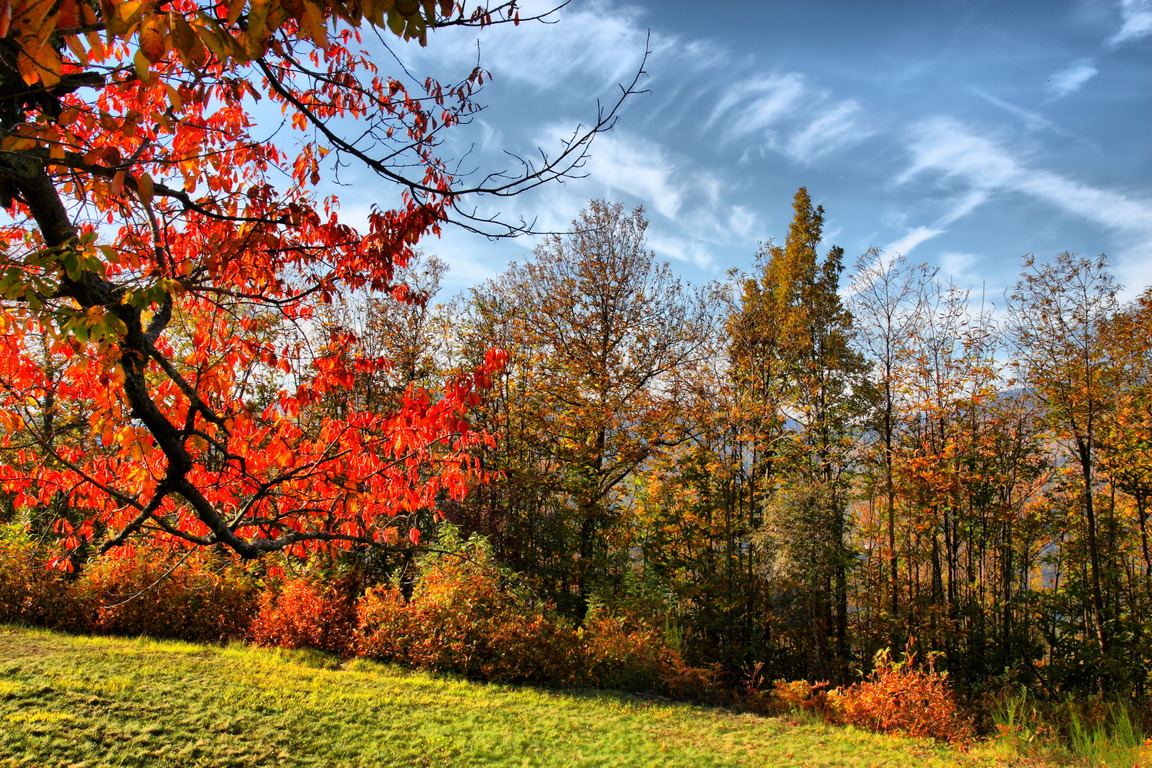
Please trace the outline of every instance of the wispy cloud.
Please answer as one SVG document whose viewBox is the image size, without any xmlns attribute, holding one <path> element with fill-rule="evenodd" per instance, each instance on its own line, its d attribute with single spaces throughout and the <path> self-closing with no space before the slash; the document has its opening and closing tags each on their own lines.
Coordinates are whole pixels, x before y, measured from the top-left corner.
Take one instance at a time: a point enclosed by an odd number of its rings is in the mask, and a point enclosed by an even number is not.
<svg viewBox="0 0 1152 768">
<path fill-rule="evenodd" d="M 773 73 L 752 76 L 736 83 L 724 91 L 712 110 L 705 129 L 720 128 L 728 140 L 734 139 L 762 132 L 785 118 L 790 117 L 805 95 L 804 79 L 796 73 L 777 74 Z"/>
<path fill-rule="evenodd" d="M 1081 60 L 1052 75 L 1048 80 L 1047 89 L 1052 99 L 1059 99 L 1077 91 L 1099 72 L 1091 60 Z"/>
<path fill-rule="evenodd" d="M 494 25 L 480 32 L 468 29 L 438 30 L 436 44 L 420 50 L 406 50 L 406 56 L 450 65 L 456 73 L 475 64 L 479 52 L 479 63 L 501 81 L 528 85 L 541 90 L 554 88 L 577 73 L 597 89 L 631 79 L 640 63 L 647 42 L 655 56 L 676 47 L 675 39 L 653 36 L 649 41 L 645 25 L 639 22 L 641 11 L 634 7 L 617 7 L 596 0 L 567 6 L 553 18 L 560 23 L 534 24 L 529 35 L 514 25 Z M 530 1 L 519 4 L 522 17 L 545 12 L 555 3 Z"/>
<path fill-rule="evenodd" d="M 881 251 L 886 253 L 906 256 L 919 245 L 947 231 L 942 229 L 920 226 L 912 230 L 897 240 L 883 247 Z"/>
<path fill-rule="evenodd" d="M 973 92 L 980 98 L 1020 119 L 1026 128 L 1031 131 L 1052 130 L 1058 133 L 1063 133 L 1052 122 L 1039 113 L 1005 101 L 979 88 L 974 88 Z"/>
<path fill-rule="evenodd" d="M 1120 0 L 1120 12 L 1122 23 L 1120 29 L 1108 40 L 1109 44 L 1115 46 L 1147 36 L 1152 33 L 1152 0 Z"/>
<path fill-rule="evenodd" d="M 1017 162 L 991 140 L 975 133 L 952 117 L 928 118 L 915 124 L 910 129 L 911 140 L 908 149 L 912 159 L 911 165 L 897 180 L 902 183 L 921 173 L 931 170 L 941 173 L 947 177 L 960 177 L 979 189 L 1005 186 L 1020 170 Z"/>
<path fill-rule="evenodd" d="M 647 233 L 647 243 L 659 259 L 672 259 L 678 261 L 691 263 L 702 269 L 710 269 L 713 265 L 713 257 L 704 244 L 684 238 L 669 235 L 650 229 Z"/>
<path fill-rule="evenodd" d="M 583 170 L 594 180 L 612 189 L 622 191 L 643 201 L 654 211 L 668 218 L 675 218 L 679 212 L 688 190 L 684 187 L 692 174 L 677 167 L 677 163 L 664 148 L 653 142 L 623 131 L 617 131 L 600 137 Z M 545 143 L 555 143 L 563 137 L 564 127 L 555 124 L 548 131 Z"/>
<path fill-rule="evenodd" d="M 912 129 L 909 149 L 911 165 L 898 181 L 907 182 L 915 176 L 937 174 L 940 178 L 967 184 L 968 190 L 954 201 L 949 211 L 932 228 L 918 227 L 888 249 L 899 250 L 898 246 L 912 247 L 937 234 L 941 226 L 955 222 L 987 200 L 994 193 L 1015 193 L 1049 204 L 1055 209 L 1100 226 L 1129 243 L 1139 252 L 1148 253 L 1152 248 L 1152 200 L 1131 197 L 1119 191 L 1102 189 L 1050 171 L 1031 168 L 992 138 L 982 136 L 969 127 L 951 118 L 934 118 L 917 123 Z"/>
<path fill-rule="evenodd" d="M 760 217 L 742 205 L 733 205 L 727 221 L 727 230 L 741 239 L 749 239 L 754 237 L 756 230 L 760 225 Z"/>
<path fill-rule="evenodd" d="M 824 155 L 858 142 L 870 135 L 871 131 L 862 127 L 858 118 L 863 111 L 859 104 L 854 101 L 845 101 L 831 105 L 830 109 L 816 117 L 802 130 L 791 137 L 787 143 L 787 151 L 793 158 L 806 163 Z"/>
<path fill-rule="evenodd" d="M 971 253 L 950 251 L 939 255 L 940 270 L 944 277 L 963 285 L 973 285 L 980 282 L 980 277 L 977 268 L 983 260 L 980 256 Z"/>
<path fill-rule="evenodd" d="M 808 163 L 859 142 L 873 133 L 863 125 L 863 108 L 855 100 L 835 100 L 826 90 L 810 84 L 802 74 L 794 72 L 755 73 L 738 80 L 722 92 L 712 109 L 705 125 L 705 132 L 718 132 L 725 142 L 746 142 L 759 136 L 763 141 L 761 147 L 780 153 L 800 163 Z"/>
</svg>

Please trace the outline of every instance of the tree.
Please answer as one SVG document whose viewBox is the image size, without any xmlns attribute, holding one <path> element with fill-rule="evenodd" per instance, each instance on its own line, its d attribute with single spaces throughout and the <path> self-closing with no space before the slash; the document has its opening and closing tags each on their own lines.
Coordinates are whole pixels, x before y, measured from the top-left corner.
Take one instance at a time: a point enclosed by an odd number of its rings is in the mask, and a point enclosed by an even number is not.
<svg viewBox="0 0 1152 768">
<path fill-rule="evenodd" d="M 1148 524 L 1149 502 L 1152 498 L 1152 289 L 1148 289 L 1116 314 L 1107 333 L 1118 371 L 1117 405 L 1113 417 L 1102 429 L 1101 450 L 1101 464 L 1115 485 L 1135 501 L 1147 589 L 1152 590 L 1152 556 L 1149 549 Z"/>
<path fill-rule="evenodd" d="M 887 544 L 888 609 L 890 616 L 890 647 L 898 647 L 902 641 L 897 634 L 900 612 L 900 588 L 898 546 L 897 541 L 895 467 L 897 438 L 902 429 L 906 411 L 901 400 L 903 374 L 909 363 L 914 341 L 924 316 L 924 291 L 934 274 L 926 265 L 911 265 L 900 255 L 887 260 L 877 250 L 870 250 L 857 264 L 854 277 L 851 309 L 857 321 L 857 337 L 873 368 L 872 377 L 877 395 L 875 425 L 879 440 L 876 444 L 882 466 Z"/>
<path fill-rule="evenodd" d="M 845 679 L 848 672 L 848 569 L 852 560 L 848 547 L 848 479 L 855 439 L 868 404 L 863 358 L 852 348 L 852 317 L 838 296 L 843 250 L 833 246 L 822 260 L 817 254 L 825 222 L 823 207 L 813 205 L 806 189 L 801 187 L 794 197 L 794 214 L 784 246 L 767 246 L 760 276 L 745 280 L 741 306 L 731 321 L 733 375 L 751 417 L 752 434 L 749 438 L 765 467 L 754 479 L 761 484 L 757 504 L 768 544 L 781 571 L 804 585 L 797 591 L 815 637 L 809 652 L 810 674 Z"/>
<path fill-rule="evenodd" d="M 578 613 L 584 609 L 597 576 L 604 576 L 610 544 L 606 537 L 617 527 L 623 482 L 661 450 L 682 440 L 685 429 L 679 414 L 681 384 L 702 350 L 707 313 L 702 298 L 673 277 L 667 264 L 657 264 L 645 241 L 646 221 L 641 208 L 627 214 L 621 204 L 595 200 L 572 222 L 570 234 L 548 236 L 524 265 L 515 265 L 473 294 L 474 308 L 497 338 L 506 338 L 512 363 L 506 379 L 510 399 L 497 405 L 493 430 L 520 444 L 524 450 L 518 466 L 492 467 L 520 477 L 537 467 L 546 467 L 548 476 L 532 481 L 542 487 L 553 486 L 554 514 L 563 522 L 562 559 L 575 563 L 572 572 Z"/>
<path fill-rule="evenodd" d="M 1051 426 L 1065 443 L 1079 470 L 1081 507 L 1084 516 L 1089 572 L 1090 625 L 1084 630 L 1094 635 L 1101 658 L 1108 658 L 1111 647 L 1110 629 L 1104 609 L 1103 572 L 1107 564 L 1102 561 L 1095 497 L 1101 430 L 1117 389 L 1117 371 L 1107 334 L 1117 307 L 1117 286 L 1104 256 L 1091 260 L 1062 252 L 1052 264 L 1037 265 L 1032 257 L 1025 259 L 1025 270 L 1009 299 L 1010 331 L 1017 350 L 1018 364 L 1032 393 L 1044 403 Z"/>
<path fill-rule="evenodd" d="M 326 400 L 342 398 L 358 373 L 383 367 L 385 360 L 347 357 L 348 335 L 316 329 L 315 307 L 351 290 L 397 291 L 394 269 L 408 262 L 413 245 L 451 219 L 492 234 L 513 234 L 524 227 L 475 217 L 467 201 L 477 195 L 506 196 L 563 176 L 581 164 L 588 141 L 614 121 L 615 108 L 572 137 L 559 154 L 515 177 L 497 172 L 475 183 L 453 177 L 436 154 L 441 132 L 468 119 L 485 72 L 477 68 L 458 84 L 412 83 L 381 75 L 360 42 L 362 31 L 385 31 L 423 44 L 434 27 L 520 21 L 514 1 L 469 9 L 445 0 L 234 0 L 230 3 L 14 0 L 0 8 L 0 202 L 11 219 L 0 230 L 0 327 L 4 331 L 0 393 L 4 485 L 24 507 L 60 498 L 84 514 L 81 526 L 61 523 L 70 545 L 92 538 L 106 551 L 138 533 L 158 533 L 192 545 L 224 544 L 245 557 L 311 543 L 389 543 L 404 531 L 403 517 L 464 493 L 478 472 L 468 450 L 482 438 L 463 417 L 505 357 L 498 351 L 447 385 L 438 399 L 413 386 L 389 413 L 350 408 L 340 416 L 318 416 Z M 340 220 L 335 199 L 317 200 L 316 186 L 332 163 L 357 162 L 402 194 L 395 208 L 373 207 L 363 232 Z M 275 142 L 258 135 L 249 105 L 268 98 L 285 116 Z M 347 136 L 337 128 L 345 117 L 359 122 Z M 252 379 L 272 385 L 255 397 Z"/>
</svg>

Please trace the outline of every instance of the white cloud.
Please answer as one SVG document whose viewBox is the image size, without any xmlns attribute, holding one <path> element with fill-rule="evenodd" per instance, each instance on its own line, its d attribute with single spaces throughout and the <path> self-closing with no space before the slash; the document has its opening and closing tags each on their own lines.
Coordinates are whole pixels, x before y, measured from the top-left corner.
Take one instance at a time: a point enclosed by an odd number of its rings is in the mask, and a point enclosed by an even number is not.
<svg viewBox="0 0 1152 768">
<path fill-rule="evenodd" d="M 826 90 L 809 85 L 803 75 L 795 72 L 752 74 L 736 82 L 723 91 L 711 110 L 704 128 L 708 135 L 719 133 L 725 142 L 746 141 L 749 137 L 763 136 L 766 148 L 783 154 L 798 162 L 807 163 L 856 143 L 872 134 L 872 130 L 861 125 L 862 106 L 854 100 L 833 100 Z"/>
<path fill-rule="evenodd" d="M 548 18 L 557 23 L 524 22 L 520 27 L 508 24 L 497 24 L 482 30 L 449 28 L 435 32 L 438 39 L 424 49 L 405 49 L 405 57 L 445 64 L 457 73 L 476 64 L 478 51 L 480 66 L 490 71 L 499 81 L 526 84 L 541 90 L 550 89 L 577 76 L 586 81 L 596 90 L 617 82 L 631 80 L 644 54 L 647 34 L 644 24 L 638 23 L 639 11 L 634 8 L 610 6 L 602 1 L 569 5 Z M 521 17 L 545 12 L 556 4 L 530 1 L 520 4 Z M 675 40 L 654 36 L 648 41 L 653 57 L 674 46 Z M 526 34 L 522 26 L 531 24 L 533 28 Z"/>
<path fill-rule="evenodd" d="M 1048 80 L 1047 89 L 1053 99 L 1062 98 L 1080 89 L 1084 84 L 1099 72 L 1090 60 L 1081 60 L 1052 75 Z"/>
<path fill-rule="evenodd" d="M 950 252 L 939 254 L 940 269 L 945 278 L 949 278 L 962 285 L 973 285 L 981 282 L 981 277 L 974 268 L 982 262 L 982 257 L 972 253 L 956 252 Z"/>
<path fill-rule="evenodd" d="M 647 234 L 647 241 L 649 246 L 655 253 L 659 259 L 669 259 L 695 264 L 699 269 L 709 270 L 713 265 L 713 257 L 704 244 L 684 238 L 667 235 L 649 230 Z"/>
<path fill-rule="evenodd" d="M 1039 113 L 1020 107 L 998 98 L 976 87 L 973 92 L 978 96 L 1021 120 L 1027 129 L 1032 131 L 1047 130 L 1052 130 L 1059 134 L 1063 133 L 1052 122 Z"/>
<path fill-rule="evenodd" d="M 669 218 L 676 217 L 684 201 L 686 191 L 683 185 L 687 175 L 678 169 L 674 161 L 660 145 L 619 130 L 599 137 L 584 169 L 594 180 L 638 198 L 654 211 Z M 550 129 L 553 144 L 562 129 L 557 125 Z"/>
<path fill-rule="evenodd" d="M 989 190 L 982 188 L 974 188 L 955 198 L 950 207 L 940 218 L 937 223 L 938 226 L 948 226 L 963 218 L 987 201 L 991 195 Z"/>
<path fill-rule="evenodd" d="M 761 132 L 785 118 L 792 116 L 805 94 L 806 88 L 802 76 L 795 73 L 779 74 L 760 74 L 738 82 L 725 90 L 713 109 L 705 128 L 710 129 L 721 123 L 726 138 L 730 140 Z"/>
<path fill-rule="evenodd" d="M 988 139 L 977 135 L 953 118 L 930 118 L 914 125 L 911 130 L 911 141 L 909 149 L 913 159 L 911 166 L 897 181 L 904 182 L 929 169 L 941 172 L 947 177 L 960 176 L 977 188 L 993 188 L 1005 185 L 1019 170 L 1017 163 Z"/>
<path fill-rule="evenodd" d="M 735 205 L 731 208 L 727 223 L 727 228 L 729 232 L 735 235 L 740 239 L 749 239 L 754 237 L 755 230 L 759 227 L 760 218 L 742 205 Z"/>
<path fill-rule="evenodd" d="M 1014 193 L 1051 205 L 1054 209 L 1077 217 L 1105 229 L 1115 237 L 1121 250 L 1117 262 L 1147 263 L 1152 254 L 1152 199 L 1130 197 L 1119 191 L 1101 189 L 1050 171 L 1033 169 L 994 140 L 980 135 L 952 118 L 935 118 L 918 123 L 912 130 L 910 169 L 899 177 L 903 183 L 920 174 L 938 174 L 941 178 L 968 184 L 968 190 L 954 201 L 950 209 L 936 224 L 935 228 L 919 227 L 885 250 L 908 249 L 939 233 L 939 227 L 953 223 L 984 202 L 993 194 Z M 1151 270 L 1136 270 L 1142 277 Z"/>
<path fill-rule="evenodd" d="M 1120 0 L 1121 27 L 1107 42 L 1113 46 L 1141 38 L 1152 34 L 1152 0 Z"/>
<path fill-rule="evenodd" d="M 859 104 L 854 101 L 845 101 L 834 104 L 825 112 L 817 116 L 806 128 L 791 137 L 787 144 L 787 152 L 800 162 L 809 162 L 819 157 L 857 142 L 867 137 L 872 132 L 861 127 L 857 119 L 862 110 Z"/>
<path fill-rule="evenodd" d="M 920 244 L 945 232 L 946 230 L 921 226 L 912 230 L 901 238 L 881 248 L 882 253 L 906 256 Z"/>
</svg>

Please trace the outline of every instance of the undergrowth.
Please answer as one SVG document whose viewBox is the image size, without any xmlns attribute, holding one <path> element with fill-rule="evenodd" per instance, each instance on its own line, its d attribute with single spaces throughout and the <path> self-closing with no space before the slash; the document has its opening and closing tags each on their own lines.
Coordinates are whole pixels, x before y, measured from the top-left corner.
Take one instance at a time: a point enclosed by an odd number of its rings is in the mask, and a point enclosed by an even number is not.
<svg viewBox="0 0 1152 768">
<path fill-rule="evenodd" d="M 483 538 L 461 539 L 449 528 L 438 552 L 419 558 L 405 583 L 385 583 L 363 590 L 361 580 L 349 577 L 257 577 L 234 560 L 209 551 L 176 552 L 146 548 L 93 562 L 78 575 L 46 569 L 39 544 L 19 526 L 0 528 L 0 620 L 83 633 L 156 637 L 197 641 L 236 641 L 396 663 L 423 670 L 452 673 L 487 682 L 613 688 L 726 705 L 766 715 L 785 715 L 800 723 L 828 722 L 964 745 L 976 740 L 975 716 L 958 703 L 946 672 L 937 669 L 933 654 L 921 661 L 910 644 L 897 660 L 886 649 L 875 656 L 870 676 L 842 689 L 823 682 L 768 680 L 763 664 L 750 666 L 742 691 L 726 685 L 719 665 L 694 666 L 685 661 L 674 636 L 642 614 L 594 604 L 580 626 L 561 615 L 496 560 Z M 986 698 L 982 708 L 991 733 L 984 747 L 1003 759 L 1078 761 L 1091 766 L 1137 766 L 1146 736 L 1132 707 L 1121 703 L 1077 702 L 1041 703 L 1022 690 Z"/>
</svg>

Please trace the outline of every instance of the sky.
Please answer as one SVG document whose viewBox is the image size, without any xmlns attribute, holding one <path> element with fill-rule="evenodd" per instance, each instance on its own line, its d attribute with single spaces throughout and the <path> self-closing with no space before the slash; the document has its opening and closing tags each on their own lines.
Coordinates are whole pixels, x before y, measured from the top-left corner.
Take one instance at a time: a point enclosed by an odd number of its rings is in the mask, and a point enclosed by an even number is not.
<svg viewBox="0 0 1152 768">
<path fill-rule="evenodd" d="M 938 266 L 943 276 L 996 297 L 1015 281 L 1026 253 L 1044 261 L 1065 250 L 1085 256 L 1107 253 L 1129 296 L 1152 284 L 1152 0 L 921 0 L 742 2 L 574 0 L 555 15 L 555 23 L 435 32 L 426 47 L 393 46 L 411 71 L 455 81 L 479 62 L 492 75 L 477 99 L 486 106 L 469 125 L 455 128 L 444 148 L 449 157 L 468 151 L 466 168 L 515 168 L 507 152 L 530 157 L 555 152 L 576 127 L 594 120 L 598 104 L 612 103 L 650 50 L 640 85 L 647 92 L 628 99 L 614 130 L 595 139 L 581 177 L 515 198 L 481 203 L 485 210 L 536 221 L 540 230 L 564 230 L 592 197 L 645 207 L 649 247 L 685 279 L 699 285 L 751 267 L 760 242 L 786 237 L 793 195 L 802 185 L 825 210 L 825 244 L 844 247 L 847 265 L 870 248 Z M 457 291 L 501 272 L 509 261 L 526 259 L 537 240 L 531 237 L 494 242 L 451 228 L 441 239 L 423 243 L 451 266 L 445 290 Z M 521 5 L 529 12 L 544 6 L 530 1 Z"/>
</svg>

